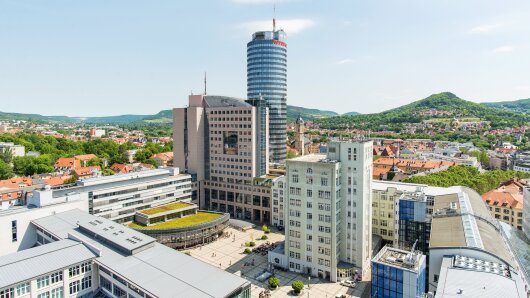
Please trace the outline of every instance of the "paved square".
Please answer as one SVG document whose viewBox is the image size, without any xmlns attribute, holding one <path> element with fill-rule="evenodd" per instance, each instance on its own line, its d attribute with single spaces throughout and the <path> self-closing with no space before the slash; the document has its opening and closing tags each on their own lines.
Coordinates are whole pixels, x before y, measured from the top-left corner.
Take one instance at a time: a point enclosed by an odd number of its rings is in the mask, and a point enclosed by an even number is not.
<svg viewBox="0 0 530 298">
<path fill-rule="evenodd" d="M 244 243 L 250 241 L 256 242 L 256 247 L 268 242 L 273 243 L 285 240 L 285 236 L 275 230 L 268 234 L 268 240 L 258 240 L 264 234 L 259 227 L 243 232 L 232 228 L 228 228 L 224 231 L 230 236 L 220 238 L 215 242 L 189 250 L 190 255 L 195 258 L 219 267 L 229 272 L 234 273 L 241 270 L 242 277 L 250 281 L 252 285 L 252 298 L 258 298 L 260 293 L 269 288 L 267 280 L 260 282 L 254 279 L 267 268 L 267 254 L 262 255 L 258 253 L 244 254 L 245 247 Z M 314 277 L 308 280 L 307 276 L 291 272 L 276 270 L 276 275 L 280 280 L 280 287 L 270 292 L 272 297 L 293 297 L 291 285 L 294 280 L 301 280 L 306 286 L 301 297 L 326 297 L 333 298 L 337 295 L 346 293 L 346 297 L 369 297 L 369 282 L 359 282 L 355 288 L 344 287 L 338 283 L 333 283 L 326 280 L 320 280 Z"/>
</svg>

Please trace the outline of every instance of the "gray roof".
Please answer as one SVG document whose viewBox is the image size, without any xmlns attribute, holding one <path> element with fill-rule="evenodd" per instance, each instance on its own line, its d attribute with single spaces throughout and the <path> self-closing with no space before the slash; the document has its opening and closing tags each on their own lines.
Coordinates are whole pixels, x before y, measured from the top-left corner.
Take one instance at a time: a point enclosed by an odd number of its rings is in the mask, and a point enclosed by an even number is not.
<svg viewBox="0 0 530 298">
<path fill-rule="evenodd" d="M 8 286 L 59 270 L 70 266 L 74 264 L 86 261 L 95 258 L 97 255 L 80 242 L 66 239 L 14 253 L 0 257 L 0 288 Z"/>
<path fill-rule="evenodd" d="M 233 274 L 229 273 L 155 242 L 152 246 L 131 255 L 125 255 L 113 248 L 113 244 L 100 242 L 77 227 L 77 222 L 86 222 L 100 220 L 106 225 L 108 220 L 88 214 L 80 210 L 73 210 L 34 220 L 32 223 L 61 238 L 69 235 L 102 251 L 101 256 L 96 259 L 97 263 L 102 265 L 154 296 L 159 297 L 175 297 L 177 292 L 180 297 L 228 297 L 232 292 L 248 285 L 248 281 Z M 124 231 L 130 228 L 123 227 Z"/>
<path fill-rule="evenodd" d="M 213 108 L 226 107 L 249 107 L 253 106 L 241 99 L 230 97 L 222 96 L 208 95 L 204 97 L 204 99 L 207 107 Z"/>
</svg>

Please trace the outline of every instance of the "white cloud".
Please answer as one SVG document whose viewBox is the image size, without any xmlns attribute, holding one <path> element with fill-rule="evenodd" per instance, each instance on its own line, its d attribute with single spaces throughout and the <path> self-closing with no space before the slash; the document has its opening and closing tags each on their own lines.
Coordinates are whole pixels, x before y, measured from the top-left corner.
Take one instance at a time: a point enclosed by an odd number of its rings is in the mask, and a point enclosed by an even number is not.
<svg viewBox="0 0 530 298">
<path fill-rule="evenodd" d="M 505 23 L 494 23 L 492 24 L 487 24 L 478 26 L 470 29 L 469 32 L 469 33 L 474 34 L 485 34 L 497 31 L 506 25 Z"/>
<path fill-rule="evenodd" d="M 340 65 L 345 64 L 350 64 L 356 62 L 352 59 L 348 58 L 341 60 L 336 63 Z"/>
<path fill-rule="evenodd" d="M 506 53 L 514 51 L 515 48 L 512 46 L 503 46 L 496 48 L 491 52 L 496 53 Z"/>
<path fill-rule="evenodd" d="M 295 34 L 312 27 L 316 24 L 312 19 L 288 19 L 286 20 L 276 20 L 276 24 L 277 28 L 281 28 L 285 30 L 287 34 Z M 239 27 L 251 33 L 258 31 L 272 30 L 272 20 L 268 20 L 266 21 L 259 21 L 247 22 L 239 25 Z"/>
</svg>

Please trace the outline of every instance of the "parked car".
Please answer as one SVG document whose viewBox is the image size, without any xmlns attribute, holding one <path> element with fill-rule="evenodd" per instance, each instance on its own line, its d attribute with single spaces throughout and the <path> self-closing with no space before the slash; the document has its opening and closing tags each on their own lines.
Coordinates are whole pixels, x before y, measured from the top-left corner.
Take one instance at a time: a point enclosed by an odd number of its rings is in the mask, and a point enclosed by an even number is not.
<svg viewBox="0 0 530 298">
<path fill-rule="evenodd" d="M 340 282 L 340 284 L 347 287 L 354 288 L 356 285 L 356 283 L 351 280 L 344 280 Z"/>
</svg>

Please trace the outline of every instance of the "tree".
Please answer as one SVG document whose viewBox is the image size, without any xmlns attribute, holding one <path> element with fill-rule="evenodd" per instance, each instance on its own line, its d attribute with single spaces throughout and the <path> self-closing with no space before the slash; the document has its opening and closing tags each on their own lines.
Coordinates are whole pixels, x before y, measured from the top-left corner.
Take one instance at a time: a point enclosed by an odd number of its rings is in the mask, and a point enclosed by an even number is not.
<svg viewBox="0 0 530 298">
<path fill-rule="evenodd" d="M 13 155 L 10 149 L 5 148 L 2 150 L 0 150 L 0 160 L 2 160 L 6 163 L 9 164 L 11 163 L 13 158 Z"/>
<path fill-rule="evenodd" d="M 14 176 L 13 170 L 12 170 L 11 166 L 2 160 L 0 160 L 0 180 L 8 179 Z"/>
<path fill-rule="evenodd" d="M 279 278 L 275 276 L 271 276 L 268 280 L 269 286 L 274 289 L 275 288 L 277 288 L 280 284 L 280 280 Z"/>
<path fill-rule="evenodd" d="M 301 292 L 304 287 L 304 283 L 303 282 L 299 280 L 295 280 L 292 284 L 292 287 L 295 293 L 298 294 Z"/>
<path fill-rule="evenodd" d="M 115 174 L 113 170 L 112 172 L 112 170 L 107 168 L 108 169 L 103 169 L 102 174 L 104 176 L 110 176 Z"/>
</svg>

